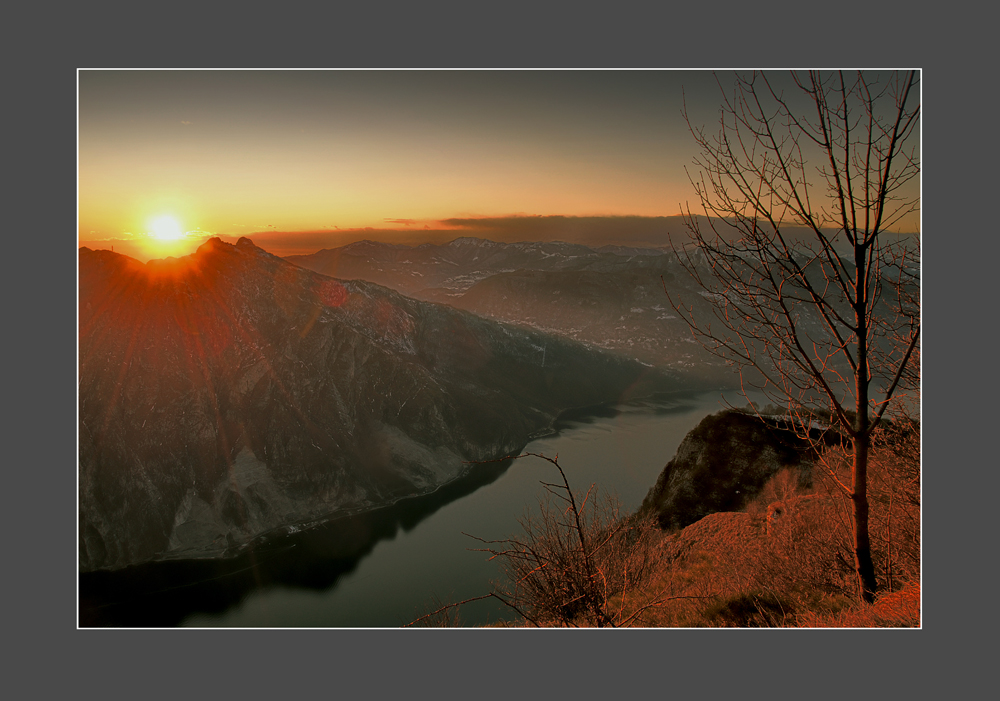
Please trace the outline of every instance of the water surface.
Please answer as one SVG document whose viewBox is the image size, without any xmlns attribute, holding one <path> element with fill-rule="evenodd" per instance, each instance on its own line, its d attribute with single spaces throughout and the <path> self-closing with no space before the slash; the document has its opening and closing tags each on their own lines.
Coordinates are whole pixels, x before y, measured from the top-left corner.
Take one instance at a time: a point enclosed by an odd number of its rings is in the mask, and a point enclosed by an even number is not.
<svg viewBox="0 0 1000 701">
<path fill-rule="evenodd" d="M 470 493 L 454 495 L 444 490 L 433 498 L 412 499 L 362 517 L 346 530 L 377 537 L 369 552 L 338 559 L 336 530 L 344 525 L 331 524 L 330 530 L 290 536 L 272 552 L 260 552 L 256 563 L 247 563 L 243 578 L 253 576 L 260 586 L 252 586 L 235 602 L 214 613 L 193 611 L 180 624 L 198 627 L 393 627 L 405 624 L 443 603 L 463 600 L 488 593 L 491 581 L 500 577 L 498 563 L 474 548 L 485 547 L 464 533 L 491 540 L 519 533 L 518 518 L 537 508 L 545 492 L 538 480 L 559 480 L 554 466 L 531 456 L 509 463 L 476 466 L 482 481 L 456 488 Z M 724 407 L 718 392 L 677 396 L 563 417 L 556 427 L 559 433 L 531 442 L 524 450 L 558 458 L 574 490 L 583 493 L 594 483 L 599 490 L 616 494 L 625 513 L 635 511 L 687 432 L 706 415 Z M 463 624 L 478 625 L 512 616 L 500 603 L 489 600 L 463 606 L 459 615 Z M 738 406 L 746 401 L 736 394 L 728 399 Z M 303 570 L 294 576 L 273 570 L 284 569 Z"/>
</svg>

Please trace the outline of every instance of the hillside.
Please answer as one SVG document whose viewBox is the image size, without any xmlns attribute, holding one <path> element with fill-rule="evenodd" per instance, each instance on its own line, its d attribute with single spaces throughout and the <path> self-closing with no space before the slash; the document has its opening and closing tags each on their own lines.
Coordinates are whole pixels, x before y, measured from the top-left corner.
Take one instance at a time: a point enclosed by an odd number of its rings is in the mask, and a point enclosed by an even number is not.
<svg viewBox="0 0 1000 701">
<path fill-rule="evenodd" d="M 80 569 L 114 568 L 158 558 L 217 557 L 240 552 L 248 543 L 274 529 L 304 526 L 333 515 L 369 509 L 436 489 L 468 472 L 466 461 L 490 459 L 516 452 L 563 410 L 676 387 L 679 381 L 635 363 L 565 340 L 488 321 L 449 307 L 413 300 L 372 283 L 340 281 L 299 268 L 241 239 L 235 246 L 213 238 L 190 257 L 142 263 L 108 251 L 80 250 L 80 444 Z"/>
<path fill-rule="evenodd" d="M 848 478 L 851 456 L 837 441 L 804 442 L 775 421 L 762 422 L 758 417 L 733 410 L 707 416 L 685 439 L 637 514 L 621 515 L 612 504 L 598 506 L 576 486 L 578 508 L 543 511 L 518 534 L 494 547 L 512 579 L 500 583 L 492 592 L 518 610 L 512 626 L 769 627 L 919 627 L 921 623 L 920 580 L 920 425 L 905 417 L 884 424 L 877 435 L 869 465 L 870 532 L 879 590 L 872 606 L 859 601 L 853 560 L 849 501 L 837 484 Z M 414 623 L 421 625 L 454 625 L 460 622 L 460 604 L 442 607 Z"/>
<path fill-rule="evenodd" d="M 733 384 L 733 375 L 719 359 L 704 351 L 670 305 L 663 284 L 675 292 L 685 292 L 699 318 L 709 310 L 705 298 L 700 297 L 672 251 L 609 245 L 597 249 L 560 242 L 501 243 L 466 236 L 443 245 L 402 246 L 365 241 L 304 256 L 289 256 L 288 261 L 320 273 L 377 282 L 419 299 L 442 302 L 493 320 L 533 328 L 689 375 L 695 380 L 718 385 Z"/>
<path fill-rule="evenodd" d="M 920 426 L 905 416 L 884 424 L 875 436 L 869 467 L 870 534 L 879 590 L 874 606 L 859 603 L 853 559 L 850 502 L 837 483 L 849 483 L 850 455 L 833 434 L 813 431 L 808 443 L 773 418 L 765 422 L 750 414 L 728 411 L 707 417 L 686 439 L 639 511 L 648 514 L 653 503 L 658 504 L 654 522 L 663 534 L 657 538 L 657 571 L 642 587 L 642 597 L 683 597 L 650 610 L 646 625 L 699 626 L 911 627 L 920 625 Z M 663 498 L 683 490 L 662 489 L 663 484 L 678 485 L 704 480 L 707 471 L 718 476 L 701 505 L 684 498 Z"/>
</svg>

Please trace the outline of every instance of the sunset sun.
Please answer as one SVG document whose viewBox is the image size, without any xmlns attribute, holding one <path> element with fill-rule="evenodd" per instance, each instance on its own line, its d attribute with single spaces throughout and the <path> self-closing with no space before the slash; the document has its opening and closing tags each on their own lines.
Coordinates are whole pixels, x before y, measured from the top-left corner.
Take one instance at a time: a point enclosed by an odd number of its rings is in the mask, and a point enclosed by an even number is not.
<svg viewBox="0 0 1000 701">
<path fill-rule="evenodd" d="M 180 225 L 176 219 L 170 216 L 161 216 L 152 221 L 151 226 L 151 233 L 154 238 L 163 241 L 173 241 L 181 238 L 185 235 Z"/>
</svg>

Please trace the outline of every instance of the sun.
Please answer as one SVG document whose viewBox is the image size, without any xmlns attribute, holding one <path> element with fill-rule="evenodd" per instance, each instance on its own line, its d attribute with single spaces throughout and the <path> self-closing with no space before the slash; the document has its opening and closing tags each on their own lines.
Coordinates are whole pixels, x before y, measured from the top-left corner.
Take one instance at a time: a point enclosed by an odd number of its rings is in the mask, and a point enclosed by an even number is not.
<svg viewBox="0 0 1000 701">
<path fill-rule="evenodd" d="M 155 238 L 162 241 L 171 241 L 180 239 L 185 235 L 180 224 L 174 217 L 168 216 L 161 216 L 151 221 L 151 235 Z"/>
<path fill-rule="evenodd" d="M 155 257 L 176 256 L 189 254 L 193 240 L 188 232 L 184 230 L 180 221 L 174 215 L 162 213 L 147 219 L 146 250 Z"/>
</svg>

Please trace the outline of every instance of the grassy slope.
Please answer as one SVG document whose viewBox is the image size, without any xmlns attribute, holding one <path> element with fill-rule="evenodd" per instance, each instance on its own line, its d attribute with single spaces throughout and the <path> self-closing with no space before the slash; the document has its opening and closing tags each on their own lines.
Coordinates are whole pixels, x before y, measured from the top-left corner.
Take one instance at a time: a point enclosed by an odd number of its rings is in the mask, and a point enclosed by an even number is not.
<svg viewBox="0 0 1000 701">
<path fill-rule="evenodd" d="M 872 606 L 859 602 L 850 546 L 850 507 L 835 481 L 844 481 L 850 460 L 842 448 L 828 448 L 814 466 L 814 485 L 804 489 L 792 468 L 775 474 L 755 499 L 738 512 L 713 513 L 684 528 L 663 533 L 648 519 L 636 528 L 646 528 L 650 550 L 642 555 L 655 559 L 649 575 L 607 595 L 606 609 L 631 625 L 646 627 L 920 627 L 920 535 L 919 430 L 884 436 L 874 449 L 869 476 L 872 545 L 880 592 Z M 621 571 L 635 564 L 625 559 L 603 565 Z M 581 618 L 568 623 L 585 626 L 593 623 Z M 563 622 L 545 621 L 550 625 L 567 625 Z"/>
</svg>

